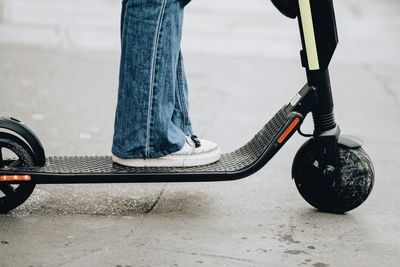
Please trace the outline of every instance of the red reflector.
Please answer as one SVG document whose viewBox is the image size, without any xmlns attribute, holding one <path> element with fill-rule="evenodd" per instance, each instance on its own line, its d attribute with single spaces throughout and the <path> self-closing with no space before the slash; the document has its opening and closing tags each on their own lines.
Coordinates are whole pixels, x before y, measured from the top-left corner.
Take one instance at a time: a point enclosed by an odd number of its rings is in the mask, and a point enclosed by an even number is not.
<svg viewBox="0 0 400 267">
<path fill-rule="evenodd" d="M 0 182 L 5 181 L 9 181 L 7 182 L 14 181 L 30 181 L 31 179 L 32 178 L 28 175 L 0 175 Z"/>
<path fill-rule="evenodd" d="M 278 140 L 279 145 L 280 144 L 284 142 L 285 140 L 290 134 L 300 121 L 299 117 L 298 119 L 297 117 L 289 126 L 285 131 L 280 137 Z"/>
</svg>

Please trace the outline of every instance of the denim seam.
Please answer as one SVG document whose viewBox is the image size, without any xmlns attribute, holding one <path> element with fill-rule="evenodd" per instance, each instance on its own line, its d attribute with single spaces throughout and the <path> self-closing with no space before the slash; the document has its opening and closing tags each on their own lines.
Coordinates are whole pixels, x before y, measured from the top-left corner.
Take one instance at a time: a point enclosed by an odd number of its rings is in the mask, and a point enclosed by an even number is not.
<svg viewBox="0 0 400 267">
<path fill-rule="evenodd" d="M 120 26 L 120 37 L 122 41 L 123 36 L 124 25 L 124 21 L 126 17 L 126 9 L 127 1 L 129 0 L 123 0 L 122 3 L 122 8 Z M 122 47 L 122 42 L 121 43 L 121 49 Z"/>
<path fill-rule="evenodd" d="M 180 53 L 182 52 L 179 52 L 178 61 L 177 71 L 178 89 L 179 94 L 178 92 L 179 103 L 181 111 L 181 114 L 183 122 L 183 130 L 186 135 L 187 129 L 187 119 L 185 114 L 187 114 L 186 106 L 185 104 L 184 95 L 180 93 L 182 93 L 184 89 L 183 75 L 182 70 L 182 56 Z"/>
<path fill-rule="evenodd" d="M 149 156 L 150 144 L 150 132 L 152 120 L 153 99 L 155 83 L 155 75 L 157 59 L 158 45 L 161 29 L 162 20 L 163 18 L 167 0 L 163 0 L 159 16 L 157 23 L 156 33 L 154 39 L 153 52 L 152 50 L 153 54 L 151 65 L 150 81 L 150 85 L 148 105 L 147 130 L 146 128 L 146 141 L 145 154 L 147 158 Z"/>
<path fill-rule="evenodd" d="M 176 87 L 177 92 L 176 93 L 178 97 L 178 100 L 179 110 L 181 114 L 180 115 L 180 116 L 184 115 L 182 113 L 183 105 L 182 107 L 181 96 L 181 88 L 180 71 L 179 72 L 180 68 L 179 54 L 178 57 L 176 67 L 176 75 L 177 89 Z M 184 123 L 184 119 L 182 117 L 183 121 Z M 184 126 L 183 126 L 184 128 L 186 127 Z M 185 131 L 185 129 L 182 130 Z"/>
</svg>

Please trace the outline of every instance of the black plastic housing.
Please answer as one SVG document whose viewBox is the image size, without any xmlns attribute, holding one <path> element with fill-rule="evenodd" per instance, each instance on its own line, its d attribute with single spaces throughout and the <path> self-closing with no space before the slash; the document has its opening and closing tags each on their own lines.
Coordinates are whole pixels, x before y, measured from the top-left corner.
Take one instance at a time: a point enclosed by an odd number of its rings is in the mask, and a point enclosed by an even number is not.
<svg viewBox="0 0 400 267">
<path fill-rule="evenodd" d="M 294 19 L 297 17 L 298 13 L 298 4 L 297 0 L 271 0 L 271 1 L 276 8 L 284 15 L 290 18 Z"/>
</svg>

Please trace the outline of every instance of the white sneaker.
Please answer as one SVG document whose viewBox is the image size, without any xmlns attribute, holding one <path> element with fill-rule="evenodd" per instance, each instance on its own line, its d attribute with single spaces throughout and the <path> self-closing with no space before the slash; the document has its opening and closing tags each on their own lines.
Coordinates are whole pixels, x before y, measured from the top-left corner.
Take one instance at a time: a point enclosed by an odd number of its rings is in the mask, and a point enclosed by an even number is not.
<svg viewBox="0 0 400 267">
<path fill-rule="evenodd" d="M 123 159 L 113 155 L 112 158 L 113 162 L 126 166 L 131 167 L 184 167 L 199 166 L 214 163 L 220 159 L 220 150 L 217 144 L 206 140 L 200 140 L 195 136 L 187 137 L 186 141 L 182 149 L 178 151 L 168 155 L 162 157 L 156 158 L 130 159 Z"/>
</svg>

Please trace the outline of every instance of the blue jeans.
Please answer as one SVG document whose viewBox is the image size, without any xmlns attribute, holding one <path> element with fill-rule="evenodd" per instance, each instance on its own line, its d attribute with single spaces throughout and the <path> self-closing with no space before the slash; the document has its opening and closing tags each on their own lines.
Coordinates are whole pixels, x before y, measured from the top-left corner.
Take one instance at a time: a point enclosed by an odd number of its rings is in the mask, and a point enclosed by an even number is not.
<svg viewBox="0 0 400 267">
<path fill-rule="evenodd" d="M 115 120 L 112 152 L 115 156 L 127 159 L 160 157 L 180 150 L 183 146 L 187 136 L 192 135 L 192 128 L 188 113 L 188 89 L 180 47 L 184 8 L 189 0 L 123 0 L 121 20 L 121 42 L 122 50 L 120 64 L 118 99 Z"/>
</svg>

